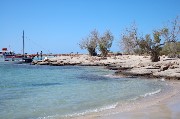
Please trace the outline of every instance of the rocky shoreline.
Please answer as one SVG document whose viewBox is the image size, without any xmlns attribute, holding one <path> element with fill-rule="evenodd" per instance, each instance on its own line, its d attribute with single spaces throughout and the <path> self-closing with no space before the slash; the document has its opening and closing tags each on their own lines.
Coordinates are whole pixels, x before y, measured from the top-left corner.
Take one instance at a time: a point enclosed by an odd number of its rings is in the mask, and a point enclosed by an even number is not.
<svg viewBox="0 0 180 119">
<path fill-rule="evenodd" d="M 162 56 L 160 61 L 158 62 L 151 62 L 150 57 L 148 56 L 142 56 L 128 55 L 110 56 L 105 58 L 94 56 L 96 57 L 92 57 L 88 55 L 71 55 L 67 56 L 60 56 L 52 58 L 46 58 L 43 60 L 36 60 L 31 63 L 31 65 L 41 65 L 60 66 L 72 66 L 76 65 L 81 66 L 105 66 L 107 69 L 112 70 L 116 70 L 115 75 L 119 75 L 129 77 L 141 77 L 156 78 L 173 79 L 180 80 L 180 59 L 172 58 L 167 58 L 166 56 Z"/>
</svg>

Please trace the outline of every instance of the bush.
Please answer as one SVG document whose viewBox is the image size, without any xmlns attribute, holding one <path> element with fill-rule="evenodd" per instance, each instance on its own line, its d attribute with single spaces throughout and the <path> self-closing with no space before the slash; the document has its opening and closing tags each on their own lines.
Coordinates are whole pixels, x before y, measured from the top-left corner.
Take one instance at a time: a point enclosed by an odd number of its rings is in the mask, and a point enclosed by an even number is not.
<svg viewBox="0 0 180 119">
<path fill-rule="evenodd" d="M 95 30 L 91 32 L 89 36 L 89 37 L 86 38 L 82 40 L 80 44 L 79 44 L 81 49 L 87 49 L 89 53 L 90 56 L 96 56 L 97 54 L 96 50 L 97 46 L 97 44 L 99 37 L 98 39 L 99 35 L 98 37 L 98 32 L 99 31 Z"/>
<path fill-rule="evenodd" d="M 104 34 L 104 36 L 100 37 L 100 39 L 98 41 L 99 49 L 101 53 L 102 56 L 105 57 L 106 57 L 108 53 L 110 48 L 112 45 L 113 40 L 113 36 L 110 31 L 106 31 Z"/>
</svg>

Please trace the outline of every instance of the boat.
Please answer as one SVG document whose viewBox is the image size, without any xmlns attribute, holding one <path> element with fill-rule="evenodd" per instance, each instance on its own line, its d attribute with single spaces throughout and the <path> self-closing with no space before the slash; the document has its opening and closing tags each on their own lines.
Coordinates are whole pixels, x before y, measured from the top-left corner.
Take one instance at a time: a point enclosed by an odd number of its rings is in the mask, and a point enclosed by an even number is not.
<svg viewBox="0 0 180 119">
<path fill-rule="evenodd" d="M 25 45 L 24 40 L 24 29 L 23 32 L 23 55 L 21 54 L 15 54 L 14 51 L 10 51 L 6 48 L 2 48 L 2 51 L 0 51 L 0 58 L 1 60 L 0 61 L 13 61 L 14 62 L 15 61 L 19 63 L 31 63 L 33 61 L 33 57 L 35 56 L 30 55 L 26 55 L 28 54 L 24 52 L 24 43 Z"/>
<path fill-rule="evenodd" d="M 19 54 L 15 54 L 14 51 L 10 51 L 6 48 L 2 48 L 2 51 L 0 51 L 0 58 L 4 60 L 5 61 L 21 61 L 23 57 L 23 55 Z"/>
</svg>

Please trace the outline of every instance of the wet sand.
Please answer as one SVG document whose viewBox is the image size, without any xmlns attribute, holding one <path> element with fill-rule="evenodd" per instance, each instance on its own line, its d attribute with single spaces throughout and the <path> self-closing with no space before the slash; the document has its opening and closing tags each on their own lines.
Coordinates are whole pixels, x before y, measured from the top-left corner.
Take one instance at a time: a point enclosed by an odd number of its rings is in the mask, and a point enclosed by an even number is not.
<svg viewBox="0 0 180 119">
<path fill-rule="evenodd" d="M 121 119 L 119 118 L 126 119 L 179 119 L 180 117 L 180 94 L 179 92 L 175 95 L 171 96 L 166 99 L 162 99 L 162 103 L 161 100 L 159 103 L 143 108 L 142 108 L 135 110 L 127 112 L 123 112 L 116 114 L 111 114 L 113 115 L 99 117 L 98 119 Z M 180 86 L 177 87 L 180 89 Z M 180 84 L 179 82 L 178 84 Z"/>
<path fill-rule="evenodd" d="M 159 95 L 151 97 L 152 98 L 147 99 L 143 99 L 136 102 L 137 103 L 128 104 L 124 106 L 119 106 L 114 109 L 103 111 L 98 113 L 94 113 L 80 116 L 78 117 L 74 117 L 77 119 L 179 119 L 180 117 L 180 81 L 171 80 L 166 83 L 172 87 L 169 91 Z"/>
</svg>

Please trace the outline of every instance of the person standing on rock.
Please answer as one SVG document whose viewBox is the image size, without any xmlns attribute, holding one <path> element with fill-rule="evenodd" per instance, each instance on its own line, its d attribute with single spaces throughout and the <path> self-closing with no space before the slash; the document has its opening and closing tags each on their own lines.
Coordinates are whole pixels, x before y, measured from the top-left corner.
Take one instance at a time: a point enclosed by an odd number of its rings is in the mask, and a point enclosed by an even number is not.
<svg viewBox="0 0 180 119">
<path fill-rule="evenodd" d="M 41 50 L 40 57 L 41 55 L 41 61 L 42 59 L 42 52 Z"/>
<path fill-rule="evenodd" d="M 36 54 L 38 61 L 39 59 L 39 55 L 37 51 L 37 56 Z"/>
</svg>

